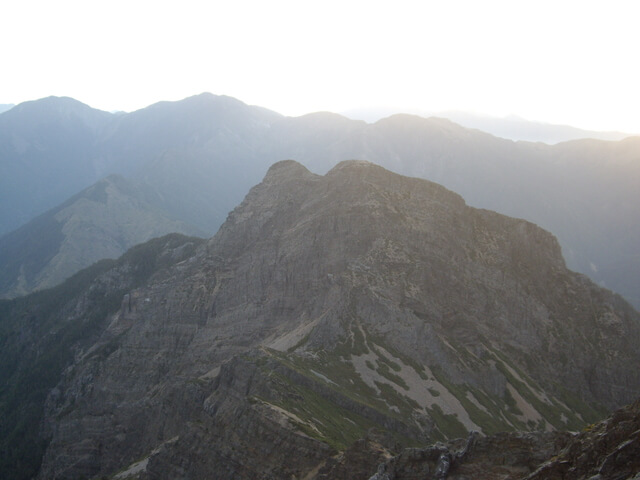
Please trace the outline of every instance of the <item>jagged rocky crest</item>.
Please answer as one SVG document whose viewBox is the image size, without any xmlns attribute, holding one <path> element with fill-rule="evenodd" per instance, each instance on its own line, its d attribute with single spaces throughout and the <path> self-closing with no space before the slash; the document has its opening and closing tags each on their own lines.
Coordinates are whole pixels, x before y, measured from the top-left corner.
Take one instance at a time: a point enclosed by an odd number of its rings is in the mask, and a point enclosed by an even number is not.
<svg viewBox="0 0 640 480">
<path fill-rule="evenodd" d="M 566 268 L 556 238 L 529 222 L 468 207 L 460 196 L 428 181 L 396 175 L 368 162 L 344 161 L 323 176 L 313 174 L 294 161 L 277 162 L 230 215 L 218 234 L 181 261 L 156 273 L 146 283 L 126 292 L 120 311 L 105 318 L 101 335 L 92 345 L 83 347 L 47 400 L 45 424 L 48 443 L 39 478 L 90 478 L 122 472 L 115 478 L 327 478 L 327 469 L 339 467 L 335 456 L 368 434 L 388 455 L 477 432 L 481 438 L 503 431 L 577 430 L 640 396 L 640 372 L 630 366 L 639 365 L 640 318 L 625 301 Z M 375 474 L 376 461 L 364 477 Z"/>
</svg>

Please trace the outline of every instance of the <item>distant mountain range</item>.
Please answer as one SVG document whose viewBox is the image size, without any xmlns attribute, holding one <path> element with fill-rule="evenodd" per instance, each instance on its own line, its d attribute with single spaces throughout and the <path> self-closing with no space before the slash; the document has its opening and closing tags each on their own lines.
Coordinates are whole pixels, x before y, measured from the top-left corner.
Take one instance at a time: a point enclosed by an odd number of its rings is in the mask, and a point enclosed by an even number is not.
<svg viewBox="0 0 640 480">
<path fill-rule="evenodd" d="M 12 108 L 13 108 L 14 104 L 0 104 L 0 113 L 2 113 Z"/>
<path fill-rule="evenodd" d="M 588 138 L 611 141 L 621 140 L 635 134 L 613 131 L 600 131 L 586 130 L 566 125 L 561 125 L 527 120 L 514 115 L 503 117 L 496 117 L 459 111 L 426 112 L 417 110 L 404 111 L 390 108 L 363 108 L 346 111 L 342 114 L 348 117 L 373 123 L 379 120 L 398 113 L 410 113 L 424 117 L 436 117 L 449 119 L 462 126 L 480 130 L 498 137 L 506 139 L 554 144 L 567 141 Z"/>
<path fill-rule="evenodd" d="M 557 235 L 569 267 L 620 293 L 640 307 L 640 165 L 640 136 L 614 142 L 586 139 L 551 145 L 506 140 L 438 118 L 425 118 L 409 115 L 395 115 L 370 124 L 330 113 L 318 113 L 292 118 L 227 97 L 203 94 L 177 102 L 162 102 L 133 113 L 115 115 L 99 111 L 68 98 L 50 98 L 21 104 L 0 115 L 0 231 L 6 234 L 110 174 L 122 175 L 144 193 L 145 203 L 164 218 L 182 222 L 184 233 L 202 232 L 213 234 L 251 186 L 258 182 L 270 164 L 283 159 L 296 159 L 313 171 L 322 174 L 344 159 L 366 159 L 398 173 L 430 179 L 461 194 L 470 205 L 533 221 Z M 20 285 L 20 276 L 4 281 L 6 285 Z M 10 243 L 32 245 L 14 235 Z M 58 237 L 42 243 L 62 245 Z M 54 257 L 56 248 L 45 249 Z M 78 268 L 87 264 L 74 260 Z"/>
<path fill-rule="evenodd" d="M 0 290 L 9 296 L 23 295 L 35 290 L 55 286 L 78 271 L 104 258 L 116 258 L 133 246 L 152 238 L 175 232 L 205 235 L 200 231 L 168 216 L 152 206 L 152 199 L 145 198 L 144 189 L 117 175 L 111 175 L 80 192 L 59 206 L 43 214 L 16 230 L 0 238 Z"/>
<path fill-rule="evenodd" d="M 23 103 L 0 115 L 0 232 L 5 233 L 15 229 L 36 216 L 58 205 L 107 174 L 93 163 L 93 148 L 101 132 L 113 118 L 111 114 L 93 109 L 73 99 L 51 97 L 37 101 Z"/>
<path fill-rule="evenodd" d="M 6 478 L 70 479 L 95 478 L 227 480 L 369 478 L 381 462 L 407 480 L 413 467 L 432 478 L 440 454 L 460 452 L 463 446 L 453 440 L 476 430 L 477 446 L 464 457 L 468 478 L 493 478 L 493 471 L 525 477 L 545 461 L 551 461 L 536 478 L 554 478 L 564 465 L 556 459 L 565 445 L 574 444 L 561 458 L 576 460 L 591 473 L 607 455 L 594 449 L 632 454 L 637 408 L 622 411 L 608 424 L 590 425 L 612 410 L 640 397 L 640 314 L 618 296 L 566 268 L 556 237 L 528 221 L 469 207 L 459 195 L 427 180 L 402 176 L 365 161 L 341 161 L 322 177 L 291 160 L 275 163 L 230 214 L 215 236 L 207 241 L 173 234 L 136 246 L 118 260 L 103 260 L 56 287 L 0 304 L 0 470 Z M 629 463 L 613 456 L 602 471 L 628 472 Z M 583 430 L 597 429 L 575 440 L 555 430 Z M 538 432 L 509 436 L 505 431 Z M 359 473 L 353 476 L 339 473 L 342 469 Z"/>
</svg>

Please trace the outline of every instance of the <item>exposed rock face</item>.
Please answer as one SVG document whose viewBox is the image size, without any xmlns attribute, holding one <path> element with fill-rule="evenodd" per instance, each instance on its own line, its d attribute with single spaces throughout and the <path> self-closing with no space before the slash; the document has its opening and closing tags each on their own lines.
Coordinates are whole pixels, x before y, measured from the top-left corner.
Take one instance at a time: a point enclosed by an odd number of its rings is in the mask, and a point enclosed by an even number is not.
<svg viewBox="0 0 640 480">
<path fill-rule="evenodd" d="M 214 391 L 196 406 L 196 414 L 191 414 L 189 428 L 161 451 L 151 456 L 145 478 L 211 478 L 300 478 L 336 451 L 321 441 L 297 433 L 293 427 L 294 417 L 284 415 L 265 400 L 257 400 L 280 396 L 251 363 L 240 361 L 238 365 L 225 365 L 209 390 Z"/>
<path fill-rule="evenodd" d="M 453 463 L 445 479 L 454 480 L 592 480 L 618 479 L 631 480 L 637 478 L 640 471 L 640 400 L 617 411 L 606 420 L 590 426 L 579 434 L 558 432 L 504 433 L 488 437 L 478 437 L 460 460 Z M 340 457 L 339 461 L 314 478 L 318 480 L 327 478 L 385 480 L 421 480 L 438 478 L 438 455 L 440 451 L 447 450 L 454 453 L 459 451 L 463 443 L 462 439 L 443 444 L 438 444 L 423 448 L 406 449 L 393 456 L 380 445 L 366 439 L 355 444 Z M 372 462 L 360 461 L 368 457 Z M 375 474 L 376 467 L 375 461 L 380 461 Z"/>
<path fill-rule="evenodd" d="M 217 235 L 190 257 L 156 274 L 148 284 L 127 292 L 119 312 L 111 317 L 99 340 L 79 354 L 48 401 L 46 426 L 52 437 L 38 478 L 72 478 L 110 475 L 145 458 L 145 468 L 130 471 L 149 478 L 310 478 L 332 468 L 330 458 L 373 428 L 382 432 L 380 445 L 389 450 L 467 435 L 472 429 L 488 435 L 502 430 L 578 429 L 602 414 L 601 404 L 610 410 L 640 396 L 639 350 L 640 324 L 639 314 L 618 297 L 565 268 L 556 238 L 531 223 L 468 207 L 459 196 L 434 183 L 395 175 L 368 162 L 343 162 L 324 176 L 314 175 L 294 161 L 275 163 L 264 179 L 229 216 Z M 514 454 L 513 465 L 531 461 Z"/>
<path fill-rule="evenodd" d="M 557 479 L 576 480 L 588 479 L 593 480 L 618 479 L 626 479 L 637 478 L 640 471 L 640 399 L 631 405 L 616 412 L 605 421 L 588 427 L 581 433 L 575 436 L 559 454 L 542 465 L 533 473 L 526 480 L 553 480 Z"/>
<path fill-rule="evenodd" d="M 46 444 L 41 438 L 45 398 L 49 397 L 55 403 L 63 392 L 55 388 L 63 371 L 74 359 L 79 360 L 84 352 L 92 348 L 92 354 L 104 357 L 113 352 L 114 342 L 103 342 L 99 349 L 93 348 L 108 325 L 109 316 L 121 308 L 127 317 L 131 314 L 131 307 L 134 302 L 128 293 L 147 282 L 151 276 L 193 255 L 195 249 L 203 240 L 174 234 L 147 242 L 130 250 L 118 260 L 104 260 L 77 274 L 58 287 L 9 301 L 0 300 L 0 477 L 8 479 L 31 479 L 37 474 Z M 78 383 L 77 387 L 64 393 L 70 399 L 81 396 L 90 385 L 92 378 L 88 372 Z"/>
<path fill-rule="evenodd" d="M 570 439 L 570 434 L 564 433 L 508 433 L 487 437 L 474 438 L 473 443 L 465 445 L 462 438 L 447 444 L 440 443 L 423 448 L 410 448 L 388 458 L 378 465 L 377 473 L 368 480 L 408 480 L 439 479 L 461 480 L 472 479 L 476 480 L 519 479 L 533 471 L 538 465 L 560 452 Z M 357 478 L 366 478 L 363 471 Z"/>
</svg>

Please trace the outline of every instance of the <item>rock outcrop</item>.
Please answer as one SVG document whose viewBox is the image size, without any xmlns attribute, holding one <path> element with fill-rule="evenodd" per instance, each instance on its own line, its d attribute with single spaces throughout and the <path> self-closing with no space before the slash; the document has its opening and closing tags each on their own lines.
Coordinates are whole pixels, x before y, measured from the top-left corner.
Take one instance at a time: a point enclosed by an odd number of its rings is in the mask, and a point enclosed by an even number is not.
<svg viewBox="0 0 640 480">
<path fill-rule="evenodd" d="M 555 432 L 504 433 L 487 437 L 476 437 L 458 461 L 452 463 L 445 477 L 439 474 L 439 456 L 441 451 L 457 453 L 464 443 L 462 439 L 423 448 L 406 449 L 394 456 L 369 438 L 358 442 L 327 470 L 313 479 L 318 480 L 332 478 L 382 480 L 417 480 L 445 478 L 451 480 L 608 480 L 616 479 L 635 480 L 640 474 L 640 400 L 617 411 L 605 420 L 589 426 L 579 433 Z M 370 458 L 369 465 L 364 460 Z M 369 477 L 371 471 L 377 471 Z"/>
<path fill-rule="evenodd" d="M 559 454 L 549 459 L 528 476 L 525 480 L 575 480 L 636 479 L 640 476 L 640 399 L 629 406 L 619 410 L 604 421 L 587 427 L 579 434 L 573 437 Z"/>
</svg>

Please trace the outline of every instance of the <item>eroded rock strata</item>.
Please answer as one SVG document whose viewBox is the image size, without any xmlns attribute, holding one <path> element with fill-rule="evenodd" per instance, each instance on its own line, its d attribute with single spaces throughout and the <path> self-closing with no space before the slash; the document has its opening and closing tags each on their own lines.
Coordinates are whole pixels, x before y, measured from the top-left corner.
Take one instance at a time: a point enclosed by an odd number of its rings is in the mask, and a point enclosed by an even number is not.
<svg viewBox="0 0 640 480">
<path fill-rule="evenodd" d="M 98 340 L 79 351 L 46 403 L 45 432 L 49 443 L 38 478 L 99 478 L 103 476 L 154 478 L 280 479 L 351 478 L 342 473 L 352 467 L 340 459 L 351 455 L 356 463 L 365 461 L 353 448 L 361 438 L 374 435 L 376 448 L 362 479 L 373 475 L 381 458 L 402 456 L 405 447 L 419 449 L 478 431 L 478 439 L 468 458 L 496 449 L 504 452 L 505 475 L 525 475 L 566 446 L 569 438 L 556 430 L 578 430 L 640 396 L 639 315 L 621 298 L 566 269 L 558 243 L 551 234 L 528 222 L 468 207 L 460 196 L 426 180 L 403 177 L 366 162 L 342 162 L 324 176 L 314 175 L 294 161 L 278 162 L 229 216 L 217 235 L 169 268 L 158 270 L 145 284 L 125 292 L 120 310 L 106 318 Z M 479 458 L 466 474 L 462 463 L 457 478 L 518 478 L 513 476 L 480 476 L 484 461 Z M 496 434 L 503 431 L 544 431 L 540 434 Z"/>
</svg>

